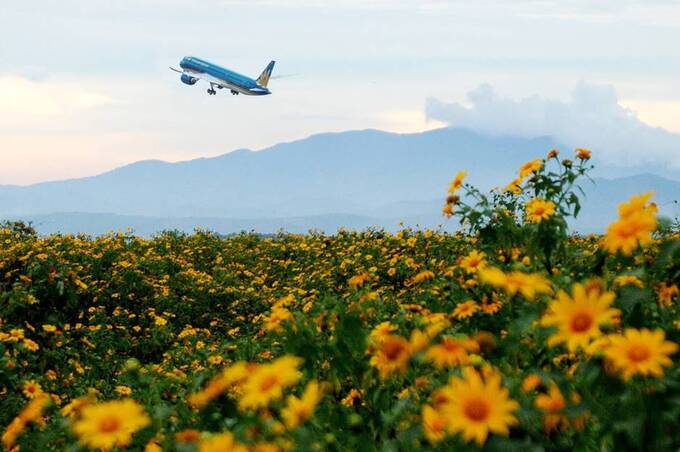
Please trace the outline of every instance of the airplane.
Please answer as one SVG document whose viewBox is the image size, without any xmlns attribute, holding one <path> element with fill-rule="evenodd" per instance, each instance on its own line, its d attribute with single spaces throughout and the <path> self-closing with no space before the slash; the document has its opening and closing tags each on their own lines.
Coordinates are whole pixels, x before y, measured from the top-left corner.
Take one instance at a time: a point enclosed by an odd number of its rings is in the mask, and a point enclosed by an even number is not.
<svg viewBox="0 0 680 452">
<path fill-rule="evenodd" d="M 181 69 L 170 67 L 171 70 L 182 74 L 180 78 L 182 82 L 188 85 L 194 85 L 200 78 L 206 81 L 211 85 L 207 91 L 209 95 L 216 95 L 216 88 L 221 89 L 226 88 L 230 90 L 233 95 L 243 94 L 246 95 L 258 96 L 271 94 L 271 92 L 267 87 L 275 62 L 271 61 L 257 79 L 251 79 L 251 78 L 195 57 L 191 56 L 187 56 L 182 59 L 179 65 Z"/>
</svg>

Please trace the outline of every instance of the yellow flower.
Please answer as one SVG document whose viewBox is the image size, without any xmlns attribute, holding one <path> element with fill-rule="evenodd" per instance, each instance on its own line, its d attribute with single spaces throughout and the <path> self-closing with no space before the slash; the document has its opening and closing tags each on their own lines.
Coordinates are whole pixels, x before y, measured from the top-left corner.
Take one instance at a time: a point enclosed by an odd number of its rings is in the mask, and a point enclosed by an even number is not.
<svg viewBox="0 0 680 452">
<path fill-rule="evenodd" d="M 69 418 L 72 420 L 80 416 L 84 407 L 91 404 L 95 403 L 95 396 L 92 394 L 87 394 L 89 395 L 79 397 L 72 400 L 60 410 L 61 415 Z"/>
<path fill-rule="evenodd" d="M 522 193 L 522 190 L 521 185 L 523 181 L 521 178 L 518 178 L 513 180 L 505 187 L 504 187 L 503 191 L 511 193 L 518 195 Z"/>
<path fill-rule="evenodd" d="M 411 348 L 411 353 L 417 353 L 423 350 L 429 344 L 430 338 L 426 333 L 418 329 L 414 329 L 411 333 L 409 340 L 409 344 Z"/>
<path fill-rule="evenodd" d="M 16 443 L 16 442 L 19 437 L 24 431 L 26 427 L 26 424 L 20 416 L 15 417 L 6 428 L 1 438 L 2 443 L 7 450 L 12 450 L 12 448 Z"/>
<path fill-rule="evenodd" d="M 532 373 L 526 376 L 523 380 L 521 387 L 522 391 L 526 393 L 532 391 L 539 386 L 543 382 L 540 376 Z"/>
<path fill-rule="evenodd" d="M 552 292 L 552 288 L 549 281 L 541 275 L 536 273 L 532 274 L 515 271 L 506 274 L 500 269 L 493 267 L 487 267 L 479 271 L 480 280 L 485 283 L 499 288 L 503 288 L 508 295 L 512 296 L 519 292 L 529 300 L 534 300 L 537 294 L 547 294 Z"/>
<path fill-rule="evenodd" d="M 42 327 L 43 331 L 50 333 L 56 332 L 57 329 L 56 326 L 49 324 L 43 324 Z"/>
<path fill-rule="evenodd" d="M 412 284 L 418 284 L 424 281 L 429 280 L 434 278 L 435 276 L 434 272 L 433 272 L 429 270 L 424 270 L 415 275 L 412 280 Z"/>
<path fill-rule="evenodd" d="M 221 355 L 210 355 L 207 359 L 208 363 L 212 365 L 219 365 L 223 363 L 224 359 Z"/>
<path fill-rule="evenodd" d="M 210 380 L 203 390 L 195 394 L 190 395 L 187 399 L 190 404 L 198 408 L 202 408 L 211 401 L 218 397 L 231 387 L 243 382 L 257 366 L 240 361 L 224 369 L 221 374 Z"/>
<path fill-rule="evenodd" d="M 363 286 L 365 282 L 369 279 L 369 275 L 368 273 L 365 273 L 351 277 L 348 282 L 348 286 L 351 288 L 357 288 Z"/>
<path fill-rule="evenodd" d="M 555 326 L 558 330 L 548 339 L 548 345 L 553 346 L 564 342 L 571 353 L 580 347 L 586 349 L 590 342 L 601 335 L 600 326 L 611 324 L 620 314 L 620 310 L 610 307 L 615 297 L 614 292 L 587 291 L 583 285 L 577 283 L 572 286 L 572 296 L 563 291 L 559 291 L 556 299 L 550 302 L 548 309 L 541 321 L 542 326 Z"/>
<path fill-rule="evenodd" d="M 447 425 L 446 418 L 439 412 L 429 405 L 424 405 L 422 411 L 422 419 L 423 429 L 426 437 L 430 443 L 435 444 L 441 441 L 445 438 Z"/>
<path fill-rule="evenodd" d="M 412 352 L 410 344 L 407 340 L 400 336 L 390 335 L 384 338 L 378 346 L 370 360 L 370 364 L 378 370 L 381 378 L 386 379 L 392 374 L 396 372 L 401 373 L 405 372 L 407 364 L 410 359 Z"/>
<path fill-rule="evenodd" d="M 447 400 L 438 408 L 447 421 L 447 430 L 451 433 L 461 433 L 466 442 L 475 441 L 480 447 L 484 444 L 490 432 L 506 436 L 509 434 L 509 426 L 516 425 L 518 421 L 512 413 L 519 408 L 519 403 L 509 398 L 509 391 L 501 386 L 501 377 L 499 373 L 491 372 L 483 381 L 479 373 L 468 367 L 464 372 L 464 378 L 453 377 L 445 389 Z"/>
<path fill-rule="evenodd" d="M 581 160 L 587 160 L 591 158 L 591 151 L 586 149 L 580 148 L 575 149 L 576 154 L 576 158 L 580 159 Z"/>
<path fill-rule="evenodd" d="M 23 344 L 29 351 L 34 352 L 38 350 L 39 350 L 40 346 L 34 341 L 30 339 L 25 338 L 23 341 Z"/>
<path fill-rule="evenodd" d="M 461 320 L 470 317 L 479 311 L 479 307 L 474 300 L 468 300 L 464 302 L 459 304 L 458 304 L 454 310 L 453 314 L 452 314 L 455 319 Z"/>
<path fill-rule="evenodd" d="M 33 380 L 28 380 L 24 382 L 22 390 L 23 393 L 27 398 L 32 399 L 39 395 L 43 393 L 41 385 Z"/>
<path fill-rule="evenodd" d="M 234 436 L 229 432 L 224 432 L 224 433 L 213 435 L 208 438 L 201 441 L 199 448 L 199 452 L 247 452 L 247 447 L 235 441 Z"/>
<path fill-rule="evenodd" d="M 564 397 L 556 384 L 552 383 L 549 388 L 547 394 L 539 394 L 533 404 L 544 412 L 544 427 L 547 432 L 555 430 L 561 425 L 566 426 L 568 425 L 568 419 L 562 412 L 567 405 Z"/>
<path fill-rule="evenodd" d="M 622 287 L 628 285 L 633 285 L 640 288 L 644 288 L 644 284 L 637 276 L 631 275 L 621 275 L 616 277 L 614 281 L 614 286 L 618 287 Z"/>
<path fill-rule="evenodd" d="M 301 399 L 294 396 L 288 396 L 287 405 L 281 410 L 281 416 L 286 426 L 291 430 L 311 418 L 316 407 L 322 397 L 322 393 L 319 384 L 315 381 L 311 381 L 306 387 Z"/>
<path fill-rule="evenodd" d="M 479 344 L 475 341 L 468 338 L 461 339 L 457 339 L 449 337 L 444 337 L 439 344 L 431 346 L 426 355 L 429 360 L 433 361 L 438 368 L 445 368 L 452 367 L 456 365 L 464 365 L 470 363 L 469 351 L 475 353 L 479 351 Z"/>
<path fill-rule="evenodd" d="M 555 212 L 556 205 L 551 201 L 544 200 L 539 198 L 534 198 L 526 203 L 526 221 L 530 223 L 539 223 L 550 218 Z"/>
<path fill-rule="evenodd" d="M 477 272 L 478 269 L 483 268 L 486 264 L 486 253 L 480 252 L 474 250 L 460 260 L 459 266 L 463 269 L 469 274 Z"/>
<path fill-rule="evenodd" d="M 283 395 L 283 389 L 295 384 L 302 378 L 302 374 L 298 369 L 302 362 L 302 359 L 294 356 L 284 356 L 272 362 L 272 363 L 260 365 L 248 378 L 242 386 L 243 393 L 238 405 L 242 410 L 266 407 L 271 401 L 280 400 Z"/>
<path fill-rule="evenodd" d="M 280 452 L 284 449 L 273 443 L 269 442 L 264 442 L 255 444 L 250 447 L 250 452 Z"/>
<path fill-rule="evenodd" d="M 42 392 L 29 401 L 26 405 L 7 427 L 1 438 L 2 443 L 7 450 L 11 450 L 18 438 L 30 422 L 43 423 L 42 416 L 44 410 L 49 404 L 51 399 L 49 394 Z"/>
<path fill-rule="evenodd" d="M 434 337 L 442 331 L 450 326 L 450 322 L 447 315 L 443 313 L 434 313 L 429 315 L 424 319 L 427 326 L 425 332 L 427 336 L 431 338 Z"/>
<path fill-rule="evenodd" d="M 130 399 L 105 402 L 94 405 L 90 405 L 83 408 L 81 418 L 73 424 L 73 429 L 81 444 L 91 448 L 107 450 L 117 447 L 125 447 L 130 444 L 133 434 L 151 424 L 151 420 L 138 403 Z"/>
<path fill-rule="evenodd" d="M 652 214 L 656 214 L 656 206 L 652 203 L 649 202 L 654 193 L 650 191 L 643 194 L 635 195 L 632 196 L 627 203 L 621 203 L 618 207 L 620 218 L 626 218 L 642 212 L 647 212 Z"/>
<path fill-rule="evenodd" d="M 626 381 L 636 374 L 644 376 L 651 375 L 660 379 L 664 374 L 662 366 L 672 366 L 672 361 L 668 356 L 678 351 L 678 345 L 670 341 L 665 341 L 665 333 L 659 329 L 652 331 L 645 329 L 626 329 L 623 335 L 617 334 L 609 336 L 610 344 L 605 351 L 605 356 L 615 369 L 619 371 Z"/>
<path fill-rule="evenodd" d="M 449 186 L 448 193 L 452 194 L 454 193 L 462 186 L 463 180 L 467 175 L 467 172 L 464 171 L 460 171 L 456 176 Z"/>
<path fill-rule="evenodd" d="M 162 452 L 162 449 L 157 440 L 153 439 L 152 439 L 145 445 L 144 452 Z"/>
<path fill-rule="evenodd" d="M 669 285 L 665 283 L 661 283 L 658 287 L 658 299 L 660 304 L 665 307 L 670 307 L 673 303 L 673 299 L 678 295 L 679 291 L 678 286 L 674 284 Z"/>
<path fill-rule="evenodd" d="M 613 254 L 619 251 L 628 257 L 639 246 L 646 246 L 653 241 L 651 234 L 656 228 L 656 217 L 641 213 L 626 218 L 617 220 L 608 227 L 603 242 L 604 248 Z"/>
<path fill-rule="evenodd" d="M 24 339 L 24 330 L 22 329 L 11 329 L 9 335 L 9 337 L 4 340 L 11 342 L 17 342 Z"/>
<path fill-rule="evenodd" d="M 602 242 L 603 247 L 612 254 L 619 252 L 627 256 L 631 255 L 634 250 L 639 246 L 645 246 L 651 244 L 653 240 L 651 233 L 657 228 L 656 209 L 655 204 L 648 204 L 649 199 L 653 193 L 647 193 L 643 195 L 638 195 L 631 197 L 628 203 L 622 203 L 619 207 L 619 219 L 608 226 L 605 237 Z"/>
<path fill-rule="evenodd" d="M 283 322 L 292 320 L 293 316 L 291 312 L 284 308 L 274 308 L 269 316 L 265 318 L 264 330 L 269 331 L 277 331 L 281 329 Z"/>
<path fill-rule="evenodd" d="M 381 342 L 393 332 L 398 328 L 394 325 L 392 325 L 389 321 L 385 321 L 375 326 L 369 335 L 370 341 L 377 344 Z"/>
<path fill-rule="evenodd" d="M 519 173 L 520 179 L 523 179 L 532 173 L 539 171 L 543 168 L 543 163 L 542 159 L 535 159 L 524 164 L 520 168 Z"/>
<path fill-rule="evenodd" d="M 128 396 L 132 394 L 132 390 L 129 386 L 119 385 L 115 387 L 115 392 L 123 396 Z"/>
<path fill-rule="evenodd" d="M 354 405 L 354 401 L 361 398 L 362 395 L 361 391 L 355 388 L 352 388 L 348 394 L 341 401 L 342 406 L 351 407 Z"/>
<path fill-rule="evenodd" d="M 187 429 L 176 433 L 174 437 L 176 442 L 183 443 L 189 442 L 191 443 L 195 443 L 199 441 L 201 435 L 200 431 L 193 429 Z"/>
</svg>

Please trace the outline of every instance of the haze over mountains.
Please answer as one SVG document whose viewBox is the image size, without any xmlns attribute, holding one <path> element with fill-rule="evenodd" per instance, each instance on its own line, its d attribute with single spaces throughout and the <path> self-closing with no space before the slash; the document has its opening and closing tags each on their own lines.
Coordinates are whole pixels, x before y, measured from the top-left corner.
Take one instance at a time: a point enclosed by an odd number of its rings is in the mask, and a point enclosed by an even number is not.
<svg viewBox="0 0 680 452">
<path fill-rule="evenodd" d="M 296 233 L 318 228 L 332 233 L 340 226 L 359 228 L 374 226 L 395 229 L 400 221 L 412 226 L 434 227 L 445 222 L 440 212 L 448 181 L 461 169 L 470 172 L 469 181 L 482 188 L 503 185 L 512 178 L 521 162 L 543 156 L 554 147 L 560 148 L 565 157 L 571 157 L 573 149 L 557 143 L 550 137 L 526 138 L 487 135 L 464 129 L 445 128 L 416 134 L 398 134 L 369 130 L 315 135 L 306 139 L 277 145 L 261 151 L 238 150 L 221 156 L 176 163 L 141 161 L 97 176 L 28 186 L 0 186 L 0 218 L 33 220 L 40 232 L 81 232 L 95 234 L 131 227 L 138 233 L 146 235 L 166 229 L 192 230 L 201 227 L 224 233 L 252 230 L 267 233 L 283 229 Z M 655 167 L 644 168 L 648 173 L 631 176 L 594 159 L 599 177 L 595 185 L 585 181 L 583 187 L 587 194 L 583 212 L 575 226 L 582 231 L 602 230 L 616 214 L 616 204 L 634 193 L 655 189 L 662 214 L 677 215 L 680 195 L 680 175 L 671 179 L 654 175 Z M 449 221 L 447 229 L 456 226 Z"/>
</svg>

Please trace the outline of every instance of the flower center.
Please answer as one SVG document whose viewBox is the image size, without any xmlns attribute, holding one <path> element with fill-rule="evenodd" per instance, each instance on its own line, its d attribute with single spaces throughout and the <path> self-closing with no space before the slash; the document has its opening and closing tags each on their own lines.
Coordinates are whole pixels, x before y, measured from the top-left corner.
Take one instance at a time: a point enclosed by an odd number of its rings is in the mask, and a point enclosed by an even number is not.
<svg viewBox="0 0 680 452">
<path fill-rule="evenodd" d="M 578 313 L 572 318 L 571 323 L 571 327 L 572 331 L 577 332 L 584 332 L 588 330 L 592 326 L 593 322 L 592 316 L 586 313 Z"/>
<path fill-rule="evenodd" d="M 262 382 L 260 386 L 261 390 L 264 392 L 268 391 L 278 383 L 278 378 L 275 374 L 270 376 L 266 377 Z"/>
<path fill-rule="evenodd" d="M 120 423 L 119 419 L 115 417 L 109 417 L 104 419 L 100 422 L 99 427 L 100 432 L 106 433 L 110 433 L 119 429 Z"/>
<path fill-rule="evenodd" d="M 622 225 L 618 232 L 620 239 L 625 240 L 632 238 L 634 238 L 637 232 L 637 227 L 629 222 Z"/>
<path fill-rule="evenodd" d="M 383 351 L 386 358 L 391 361 L 396 360 L 400 355 L 403 349 L 402 344 L 395 342 L 389 342 L 385 344 L 384 343 L 384 347 Z"/>
<path fill-rule="evenodd" d="M 554 398 L 552 399 L 551 399 L 547 407 L 547 411 L 553 413 L 559 412 L 560 411 L 565 408 L 566 404 L 563 398 Z"/>
<path fill-rule="evenodd" d="M 462 349 L 462 347 L 460 343 L 454 340 L 444 340 L 442 344 L 447 351 L 450 352 L 454 352 L 458 351 Z"/>
<path fill-rule="evenodd" d="M 465 407 L 464 412 L 467 417 L 472 420 L 476 422 L 480 422 L 484 420 L 488 417 L 489 411 L 489 407 L 486 401 L 478 399 L 473 399 L 468 401 Z"/>
<path fill-rule="evenodd" d="M 544 214 L 545 210 L 543 207 L 536 207 L 534 211 L 535 216 L 541 216 Z"/>
<path fill-rule="evenodd" d="M 628 358 L 632 361 L 637 363 L 639 362 L 646 361 L 650 357 L 650 353 L 649 348 L 643 345 L 639 344 L 634 344 L 628 349 L 627 354 Z"/>
<path fill-rule="evenodd" d="M 444 431 L 446 426 L 443 420 L 441 419 L 436 419 L 431 422 L 430 427 L 432 431 L 439 433 Z"/>
</svg>

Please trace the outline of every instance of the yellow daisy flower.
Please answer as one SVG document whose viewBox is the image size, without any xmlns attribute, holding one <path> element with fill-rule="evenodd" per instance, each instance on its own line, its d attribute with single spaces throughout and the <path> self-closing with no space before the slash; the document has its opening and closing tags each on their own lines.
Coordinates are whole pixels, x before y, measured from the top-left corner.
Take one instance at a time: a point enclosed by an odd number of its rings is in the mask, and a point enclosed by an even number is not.
<svg viewBox="0 0 680 452">
<path fill-rule="evenodd" d="M 557 299 L 550 301 L 547 312 L 541 320 L 542 326 L 554 326 L 558 330 L 548 339 L 548 345 L 553 346 L 564 342 L 571 353 L 580 347 L 586 349 L 590 342 L 601 335 L 600 326 L 611 324 L 620 314 L 620 310 L 610 307 L 616 296 L 613 292 L 588 291 L 582 284 L 576 283 L 572 288 L 571 296 L 563 291 L 558 292 Z"/>
<path fill-rule="evenodd" d="M 458 339 L 449 337 L 445 337 L 437 344 L 430 347 L 426 354 L 427 358 L 433 362 L 439 368 L 446 368 L 458 365 L 464 365 L 470 363 L 469 351 L 475 353 L 479 351 L 479 344 L 475 341 L 467 338 L 463 339 Z"/>
<path fill-rule="evenodd" d="M 527 202 L 525 206 L 526 212 L 526 222 L 531 223 L 540 223 L 544 220 L 546 220 L 555 214 L 556 205 L 552 201 L 544 200 L 539 198 L 535 198 Z"/>
<path fill-rule="evenodd" d="M 42 388 L 40 384 L 33 380 L 28 380 L 24 382 L 22 389 L 23 394 L 29 399 L 32 399 L 39 395 L 41 395 L 43 392 Z"/>
<path fill-rule="evenodd" d="M 143 407 L 133 400 L 126 399 L 106 402 L 94 405 L 88 405 L 83 408 L 81 418 L 73 424 L 73 430 L 78 437 L 81 444 L 90 448 L 107 450 L 117 447 L 124 447 L 130 444 L 135 433 L 149 425 L 151 421 L 149 417 L 144 411 Z"/>
<path fill-rule="evenodd" d="M 447 423 L 447 430 L 451 433 L 460 433 L 466 442 L 475 441 L 480 447 L 484 444 L 490 432 L 506 436 L 509 434 L 509 426 L 519 423 L 512 413 L 519 408 L 519 404 L 510 398 L 508 390 L 502 387 L 500 373 L 492 372 L 483 381 L 479 374 L 469 367 L 464 373 L 464 378 L 453 378 L 446 388 L 448 399 L 440 408 L 441 413 L 445 416 Z"/>
<path fill-rule="evenodd" d="M 483 268 L 486 264 L 486 255 L 484 252 L 480 252 L 473 250 L 467 255 L 462 258 L 459 264 L 459 266 L 469 274 L 477 272 L 478 269 Z"/>
<path fill-rule="evenodd" d="M 454 193 L 462 186 L 463 180 L 467 175 L 467 172 L 464 171 L 460 171 L 456 176 L 449 186 L 448 193 L 452 194 Z"/>
<path fill-rule="evenodd" d="M 534 159 L 524 164 L 520 167 L 519 174 L 520 179 L 523 179 L 532 173 L 539 171 L 543 168 L 543 163 L 542 159 Z"/>
<path fill-rule="evenodd" d="M 513 296 L 519 292 L 530 301 L 534 300 L 537 294 L 545 294 L 553 292 L 549 281 L 541 275 L 536 273 L 531 274 L 517 271 L 506 273 L 499 269 L 494 267 L 488 267 L 480 270 L 479 275 L 481 281 L 494 287 L 503 288 L 509 296 Z"/>
<path fill-rule="evenodd" d="M 283 395 L 283 389 L 287 387 L 295 384 L 302 378 L 302 374 L 298 369 L 302 362 L 302 359 L 294 356 L 284 356 L 269 364 L 264 364 L 257 367 L 244 383 L 242 388 L 243 394 L 239 402 L 240 409 L 254 409 L 265 407 L 272 401 L 281 399 Z"/>
<path fill-rule="evenodd" d="M 386 379 L 394 373 L 404 373 L 411 356 L 412 352 L 410 344 L 405 338 L 395 335 L 389 335 L 383 339 L 378 346 L 370 360 L 370 365 L 376 368 L 379 372 L 382 379 Z"/>
<path fill-rule="evenodd" d="M 468 300 L 464 302 L 457 305 L 452 314 L 454 318 L 460 320 L 471 317 L 477 312 L 478 312 L 480 308 L 474 300 Z"/>
<path fill-rule="evenodd" d="M 425 436 L 431 444 L 435 444 L 441 441 L 445 438 L 447 431 L 446 433 L 447 422 L 445 417 L 438 411 L 429 405 L 424 405 L 422 411 L 422 423 Z"/>
<path fill-rule="evenodd" d="M 230 432 L 226 432 L 219 434 L 213 435 L 201 441 L 199 448 L 199 452 L 247 452 L 249 448 L 237 442 L 234 437 Z"/>
<path fill-rule="evenodd" d="M 307 385 L 301 398 L 292 395 L 288 397 L 286 406 L 281 410 L 281 416 L 285 424 L 289 429 L 293 429 L 311 418 L 317 405 L 323 396 L 319 383 L 315 381 L 311 381 Z"/>
<path fill-rule="evenodd" d="M 652 331 L 645 329 L 626 329 L 624 334 L 609 335 L 610 343 L 605 352 L 605 356 L 615 369 L 619 371 L 626 381 L 634 375 L 651 376 L 660 378 L 664 375 L 662 366 L 672 366 L 672 361 L 668 356 L 678 351 L 678 345 L 670 341 L 665 341 L 665 333 L 659 329 Z"/>
</svg>

